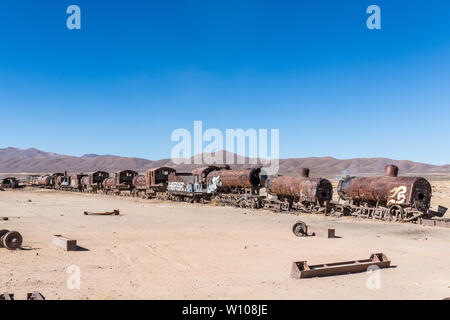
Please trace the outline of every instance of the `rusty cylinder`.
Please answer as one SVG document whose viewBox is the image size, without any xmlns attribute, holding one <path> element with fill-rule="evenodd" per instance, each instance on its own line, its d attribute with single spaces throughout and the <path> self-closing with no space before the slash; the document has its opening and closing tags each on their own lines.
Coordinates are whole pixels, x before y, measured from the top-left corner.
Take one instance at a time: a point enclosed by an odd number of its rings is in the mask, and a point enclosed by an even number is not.
<svg viewBox="0 0 450 320">
<path fill-rule="evenodd" d="M 397 177 L 398 175 L 399 168 L 397 166 L 390 164 L 392 165 L 387 165 L 385 168 L 384 175 L 390 177 Z"/>
<path fill-rule="evenodd" d="M 300 168 L 299 173 L 301 177 L 309 177 L 310 171 L 310 169 L 308 168 Z"/>
<path fill-rule="evenodd" d="M 134 177 L 132 182 L 133 186 L 138 187 L 142 187 L 146 186 L 146 176 L 144 175 L 138 175 Z"/>
<path fill-rule="evenodd" d="M 115 179 L 113 178 L 106 178 L 103 182 L 103 187 L 107 188 L 111 188 L 115 187 Z"/>
</svg>

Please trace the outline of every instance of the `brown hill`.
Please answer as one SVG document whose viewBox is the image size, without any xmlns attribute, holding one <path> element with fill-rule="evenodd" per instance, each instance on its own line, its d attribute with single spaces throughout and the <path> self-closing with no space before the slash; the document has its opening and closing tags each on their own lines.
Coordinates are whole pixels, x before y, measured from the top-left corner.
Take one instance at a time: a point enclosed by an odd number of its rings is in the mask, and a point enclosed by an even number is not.
<svg viewBox="0 0 450 320">
<path fill-rule="evenodd" d="M 169 158 L 156 161 L 138 158 L 118 157 L 120 156 L 90 154 L 78 157 L 55 154 L 35 149 L 0 148 L 0 173 L 32 173 L 75 172 L 92 172 L 98 170 L 113 172 L 125 169 L 132 169 L 143 173 L 150 168 L 161 166 L 168 166 L 173 167 L 179 171 L 188 171 L 206 164 L 195 164 L 194 160 L 201 163 L 207 155 L 197 155 L 191 158 L 191 164 L 174 164 Z M 437 174 L 450 174 L 450 165 L 439 166 L 405 160 L 394 160 L 386 158 L 373 158 L 337 159 L 330 157 L 311 157 L 307 158 L 301 158 L 281 159 L 279 174 L 288 175 L 295 175 L 300 167 L 307 167 L 311 169 L 311 176 L 339 176 L 348 174 L 361 175 L 381 174 L 387 164 L 391 163 L 399 166 L 401 175 L 414 174 L 430 175 Z M 234 160 L 231 167 L 236 169 L 254 166 L 255 162 L 248 158 L 242 157 L 232 153 L 223 152 L 221 158 L 225 161 L 227 156 L 231 156 Z"/>
</svg>

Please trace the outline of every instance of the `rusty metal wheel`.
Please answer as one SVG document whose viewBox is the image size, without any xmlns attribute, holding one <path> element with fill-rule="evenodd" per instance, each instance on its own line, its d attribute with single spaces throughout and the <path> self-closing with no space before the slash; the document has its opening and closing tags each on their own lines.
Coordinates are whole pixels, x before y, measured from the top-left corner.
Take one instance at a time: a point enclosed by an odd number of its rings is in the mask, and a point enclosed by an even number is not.
<svg viewBox="0 0 450 320">
<path fill-rule="evenodd" d="M 405 218 L 404 215 L 404 211 L 402 207 L 400 206 L 394 205 L 389 208 L 389 213 L 391 216 L 393 221 L 401 222 Z"/>
<path fill-rule="evenodd" d="M 15 250 L 21 246 L 23 241 L 22 237 L 19 232 L 15 231 L 10 231 L 1 238 L 4 246 L 5 247 L 10 250 Z"/>
<path fill-rule="evenodd" d="M 0 230 L 0 248 L 3 248 L 4 247 L 2 239 L 2 237 L 8 233 L 9 231 L 10 230 L 2 229 L 4 230 Z"/>
<path fill-rule="evenodd" d="M 293 226 L 293 233 L 298 237 L 308 236 L 307 235 L 307 226 L 304 222 L 299 220 Z"/>
</svg>

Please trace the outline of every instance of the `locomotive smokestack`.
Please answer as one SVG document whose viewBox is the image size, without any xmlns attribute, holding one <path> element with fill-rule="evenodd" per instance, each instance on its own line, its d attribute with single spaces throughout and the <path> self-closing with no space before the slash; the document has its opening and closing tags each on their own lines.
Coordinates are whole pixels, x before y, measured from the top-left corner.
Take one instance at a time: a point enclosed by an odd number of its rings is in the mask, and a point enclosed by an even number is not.
<svg viewBox="0 0 450 320">
<path fill-rule="evenodd" d="M 385 170 L 384 175 L 386 176 L 393 177 L 397 177 L 399 168 L 397 166 L 393 165 L 387 165 L 385 168 Z"/>
<path fill-rule="evenodd" d="M 310 169 L 306 168 L 300 168 L 299 172 L 301 177 L 309 177 Z"/>
</svg>

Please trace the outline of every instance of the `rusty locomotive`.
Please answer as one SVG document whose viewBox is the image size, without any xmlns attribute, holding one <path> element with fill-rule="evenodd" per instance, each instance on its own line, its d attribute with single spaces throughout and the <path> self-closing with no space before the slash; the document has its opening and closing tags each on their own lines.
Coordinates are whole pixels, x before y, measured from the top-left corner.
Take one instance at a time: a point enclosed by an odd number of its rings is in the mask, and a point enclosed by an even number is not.
<svg viewBox="0 0 450 320">
<path fill-rule="evenodd" d="M 428 218 L 435 216 L 441 217 L 446 213 L 446 208 L 439 206 L 438 211 L 434 211 L 430 209 L 432 190 L 430 183 L 424 178 L 420 177 L 398 177 L 398 167 L 393 165 L 386 166 L 384 176 L 380 177 L 354 177 L 346 176 L 339 181 L 337 191 L 339 196 L 339 200 L 343 200 L 344 204 L 337 204 L 334 209 L 341 214 L 359 216 L 359 217 L 380 219 L 392 221 L 412 221 L 423 217 Z"/>
<path fill-rule="evenodd" d="M 163 200 L 182 201 L 194 203 L 212 202 L 219 205 L 228 205 L 246 208 L 263 208 L 287 212 L 291 211 L 308 213 L 317 212 L 328 214 L 344 215 L 403 222 L 414 221 L 435 216 L 442 217 L 447 209 L 440 206 L 437 211 L 429 209 L 432 193 L 431 185 L 426 179 L 419 177 L 398 177 L 398 167 L 391 165 L 386 166 L 384 177 L 343 177 L 338 183 L 337 191 L 339 201 L 333 201 L 333 187 L 329 179 L 309 177 L 309 169 L 302 167 L 296 176 L 267 176 L 263 168 L 257 167 L 240 170 L 231 170 L 229 166 L 209 166 L 196 169 L 191 172 L 179 172 L 169 167 L 159 167 L 148 170 L 144 176 L 132 170 L 118 171 L 112 178 L 106 171 L 98 171 L 89 175 L 75 174 L 69 177 L 66 173 L 40 176 L 37 180 L 38 185 L 48 188 L 75 190 L 86 192 L 98 192 L 109 194 L 133 196 L 148 199 L 154 198 Z"/>
</svg>

